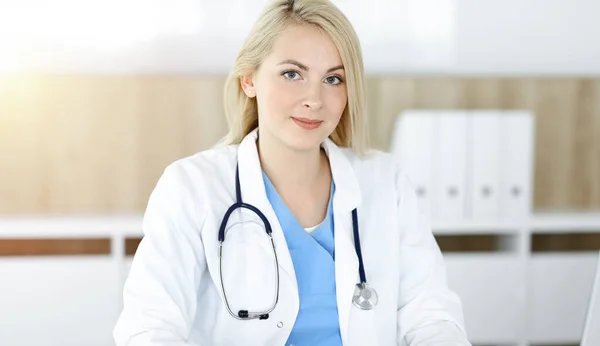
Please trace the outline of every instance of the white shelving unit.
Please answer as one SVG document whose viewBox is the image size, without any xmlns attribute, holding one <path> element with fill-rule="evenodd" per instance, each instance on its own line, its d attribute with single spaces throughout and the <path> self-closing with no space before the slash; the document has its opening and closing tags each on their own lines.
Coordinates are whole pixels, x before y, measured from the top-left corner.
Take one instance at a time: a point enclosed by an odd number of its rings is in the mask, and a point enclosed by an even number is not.
<svg viewBox="0 0 600 346">
<path fill-rule="evenodd" d="M 411 179 L 420 198 L 420 208 L 432 219 L 432 227 L 436 236 L 495 236 L 498 248 L 491 251 L 469 252 L 450 252 L 445 254 L 450 285 L 463 299 L 466 325 L 474 345 L 561 345 L 578 343 L 582 333 L 584 317 L 597 259 L 597 252 L 532 252 L 532 239 L 538 234 L 600 233 L 600 218 L 598 214 L 586 213 L 532 213 L 535 115 L 526 110 L 499 110 L 489 109 L 467 110 L 438 110 L 415 109 L 402 111 L 396 122 L 390 150 L 406 169 L 405 173 Z"/>
<path fill-rule="evenodd" d="M 578 344 L 583 330 L 585 314 L 588 304 L 599 251 L 539 252 L 531 252 L 531 239 L 538 234 L 600 234 L 600 213 L 581 212 L 577 213 L 538 213 L 520 221 L 500 222 L 456 222 L 447 224 L 433 221 L 432 227 L 436 236 L 487 235 L 497 235 L 501 247 L 495 252 L 458 253 L 454 252 L 445 254 L 450 286 L 457 291 L 463 300 L 466 323 L 470 339 L 474 345 L 563 345 Z"/>
<path fill-rule="evenodd" d="M 498 235 L 507 245 L 497 252 L 463 253 L 454 252 L 445 254 L 450 285 L 458 292 L 463 301 L 467 328 L 473 345 L 559 345 L 579 343 L 598 254 L 594 252 L 547 253 L 531 253 L 530 238 L 537 233 L 581 233 L 600 234 L 600 213 L 545 213 L 535 214 L 521 222 L 499 223 L 482 221 L 444 224 L 432 222 L 435 235 Z M 111 251 L 110 255 L 62 256 L 0 257 L 0 326 L 0 345 L 22 346 L 37 345 L 77 346 L 82 345 L 112 346 L 112 329 L 122 305 L 121 291 L 131 263 L 131 257 L 125 256 L 124 246 L 126 238 L 142 238 L 141 215 L 125 216 L 54 218 L 35 217 L 0 219 L 0 239 L 53 239 L 106 238 L 111 239 Z"/>
<path fill-rule="evenodd" d="M 528 262 L 528 287 L 526 305 L 528 332 L 527 341 L 539 345 L 562 344 L 579 344 L 583 331 L 586 311 L 588 307 L 596 268 L 598 260 L 598 249 L 594 251 L 566 252 L 545 252 L 531 253 Z M 532 236 L 538 234 L 600 234 L 600 214 L 590 213 L 569 214 L 548 213 L 538 215 L 530 230 Z"/>
</svg>

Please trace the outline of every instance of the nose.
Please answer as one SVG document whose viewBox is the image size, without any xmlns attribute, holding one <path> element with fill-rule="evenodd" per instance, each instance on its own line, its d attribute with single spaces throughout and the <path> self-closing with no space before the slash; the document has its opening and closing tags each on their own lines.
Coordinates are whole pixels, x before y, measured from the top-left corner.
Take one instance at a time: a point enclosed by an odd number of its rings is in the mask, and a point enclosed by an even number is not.
<svg viewBox="0 0 600 346">
<path fill-rule="evenodd" d="M 319 83 L 316 85 L 312 84 L 307 87 L 307 90 L 306 96 L 303 102 L 303 107 L 314 111 L 319 110 L 322 106 L 321 84 Z"/>
</svg>

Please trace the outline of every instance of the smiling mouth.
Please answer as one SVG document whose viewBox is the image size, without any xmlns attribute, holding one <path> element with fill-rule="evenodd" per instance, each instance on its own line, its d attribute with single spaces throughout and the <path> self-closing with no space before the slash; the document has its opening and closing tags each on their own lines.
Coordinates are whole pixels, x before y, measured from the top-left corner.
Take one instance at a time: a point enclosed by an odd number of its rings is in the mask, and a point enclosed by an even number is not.
<svg viewBox="0 0 600 346">
<path fill-rule="evenodd" d="M 305 118 L 298 118 L 292 117 L 292 120 L 300 127 L 307 130 L 312 130 L 318 128 L 323 122 L 324 121 L 318 120 L 313 120 Z"/>
</svg>

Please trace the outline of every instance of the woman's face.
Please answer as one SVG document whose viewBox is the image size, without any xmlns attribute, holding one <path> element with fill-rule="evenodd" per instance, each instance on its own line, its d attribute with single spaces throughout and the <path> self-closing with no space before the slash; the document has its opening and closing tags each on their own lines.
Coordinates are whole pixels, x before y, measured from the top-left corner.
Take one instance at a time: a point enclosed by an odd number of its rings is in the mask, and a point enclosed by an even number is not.
<svg viewBox="0 0 600 346">
<path fill-rule="evenodd" d="M 277 142 L 294 150 L 311 150 L 319 147 L 320 143 L 334 131 L 347 104 L 347 89 L 344 70 L 339 52 L 328 35 L 316 28 L 304 25 L 298 25 L 290 27 L 278 36 L 272 50 L 255 73 L 242 79 L 242 86 L 248 96 L 257 98 L 259 121 L 259 132 L 261 137 L 267 137 L 269 142 Z"/>
</svg>

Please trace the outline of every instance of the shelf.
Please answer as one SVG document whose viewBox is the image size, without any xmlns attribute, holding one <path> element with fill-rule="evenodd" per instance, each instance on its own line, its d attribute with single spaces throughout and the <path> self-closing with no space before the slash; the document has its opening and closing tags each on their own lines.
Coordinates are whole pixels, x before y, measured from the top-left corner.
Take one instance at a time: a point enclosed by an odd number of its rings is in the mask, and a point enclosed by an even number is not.
<svg viewBox="0 0 600 346">
<path fill-rule="evenodd" d="M 40 215 L 8 216 L 0 217 L 0 238 L 53 238 L 64 237 L 68 238 L 79 237 L 87 238 L 113 236 L 132 237 L 142 237 L 142 214 L 119 214 L 117 215 L 90 215 L 56 216 Z M 547 212 L 534 214 L 531 218 L 505 221 L 499 220 L 432 220 L 431 225 L 434 234 L 439 235 L 519 235 L 523 232 L 540 233 L 568 233 L 572 232 L 585 233 L 600 233 L 600 212 Z"/>
<path fill-rule="evenodd" d="M 433 221 L 431 225 L 434 234 L 439 235 L 517 235 L 525 228 L 523 224 L 510 223 L 506 222 L 480 221 L 468 221 L 463 221 L 443 222 L 437 221 Z"/>
<path fill-rule="evenodd" d="M 528 230 L 534 234 L 542 233 L 546 234 L 559 233 L 600 233 L 600 212 L 544 212 L 534 214 L 530 217 L 519 220 L 512 220 L 508 221 L 488 219 L 490 220 L 451 220 L 447 221 L 437 220 L 432 220 L 431 224 L 434 234 L 445 235 L 469 235 L 473 234 L 484 235 L 513 235 L 518 234 L 523 230 Z"/>
<path fill-rule="evenodd" d="M 566 233 L 570 232 L 587 233 L 600 233 L 600 212 L 547 212 L 543 213 L 538 213 L 534 214 L 530 226 L 532 233 Z"/>
<path fill-rule="evenodd" d="M 142 236 L 142 215 L 130 214 L 132 215 L 112 215 L 108 216 L 96 215 L 54 216 L 35 215 L 12 217 L 4 217 L 0 218 L 0 238 L 85 238 L 108 237 L 113 235 L 128 236 Z"/>
</svg>

